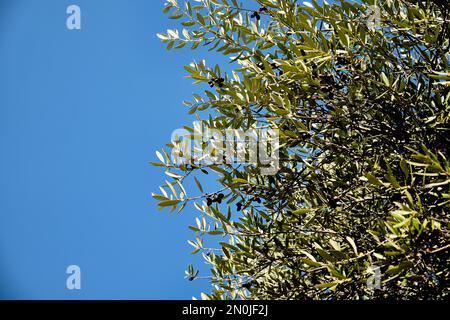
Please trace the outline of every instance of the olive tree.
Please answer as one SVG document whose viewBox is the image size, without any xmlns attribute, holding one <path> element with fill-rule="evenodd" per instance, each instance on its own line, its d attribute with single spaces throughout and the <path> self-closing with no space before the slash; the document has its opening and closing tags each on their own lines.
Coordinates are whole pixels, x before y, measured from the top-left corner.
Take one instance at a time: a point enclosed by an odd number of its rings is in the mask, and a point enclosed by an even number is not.
<svg viewBox="0 0 450 320">
<path fill-rule="evenodd" d="M 446 0 L 409 1 L 403 0 L 322 1 L 264 0 L 238 2 L 234 0 L 203 0 L 179 2 L 168 0 L 163 10 L 172 19 L 180 19 L 180 28 L 157 35 L 168 48 L 203 47 L 227 57 L 230 65 L 208 65 L 202 59 L 185 66 L 187 74 L 201 88 L 191 101 L 184 101 L 189 113 L 197 117 L 196 125 L 183 127 L 185 134 L 176 135 L 158 155 L 159 161 L 151 164 L 164 167 L 167 181 L 153 197 L 158 200 L 158 207 L 181 211 L 189 209 L 198 213 L 195 225 L 189 227 L 196 235 L 189 242 L 211 267 L 208 278 L 212 286 L 210 292 L 200 294 L 203 299 L 363 299 L 384 298 L 443 299 L 449 292 L 450 135 L 449 8 Z M 199 134 L 198 125 L 220 132 L 272 130 L 265 138 L 276 156 L 276 166 L 260 161 L 227 161 L 223 145 L 230 141 L 208 137 L 193 142 Z M 206 172 L 217 177 L 216 191 L 205 191 L 201 181 Z M 190 265 L 186 276 L 192 281 L 200 276 Z M 217 246 L 210 248 L 203 246 L 206 238 L 213 238 Z M 187 181 L 195 181 L 199 189 L 186 188 Z M 256 146 L 244 139 L 248 150 Z M 195 150 L 200 156 L 187 156 Z"/>
</svg>

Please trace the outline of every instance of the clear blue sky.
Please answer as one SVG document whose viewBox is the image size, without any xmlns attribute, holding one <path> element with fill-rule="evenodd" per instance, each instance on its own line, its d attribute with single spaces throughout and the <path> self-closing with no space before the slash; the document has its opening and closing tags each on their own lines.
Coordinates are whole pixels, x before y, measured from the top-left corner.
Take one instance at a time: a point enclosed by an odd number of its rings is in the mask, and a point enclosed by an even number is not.
<svg viewBox="0 0 450 320">
<path fill-rule="evenodd" d="M 150 195 L 163 181 L 162 171 L 146 164 L 156 159 L 154 152 L 168 142 L 172 130 L 192 121 L 181 101 L 189 98 L 196 89 L 184 76 L 183 65 L 201 57 L 203 53 L 186 50 L 167 52 L 154 34 L 174 25 L 161 11 L 163 0 L 0 0 L 0 298 L 33 299 L 169 299 L 189 299 L 208 289 L 210 284 L 200 281 L 189 282 L 183 278 L 185 267 L 192 262 L 201 263 L 201 257 L 188 255 L 191 248 L 186 241 L 192 237 L 192 232 L 186 227 L 194 221 L 194 213 L 191 209 L 181 215 L 158 212 Z M 82 291 L 66 290 L 66 267 L 72 264 L 80 265 L 82 272 Z M 72 4 L 80 5 L 82 13 L 82 29 L 69 31 L 66 27 L 66 7 Z"/>
</svg>

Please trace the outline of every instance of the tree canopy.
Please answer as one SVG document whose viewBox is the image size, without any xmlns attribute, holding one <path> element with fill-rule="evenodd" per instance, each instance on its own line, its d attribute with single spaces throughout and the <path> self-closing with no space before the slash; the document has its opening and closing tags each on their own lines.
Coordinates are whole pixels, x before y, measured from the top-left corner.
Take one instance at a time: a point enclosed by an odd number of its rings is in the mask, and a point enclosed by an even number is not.
<svg viewBox="0 0 450 320">
<path fill-rule="evenodd" d="M 197 116 L 197 123 L 219 131 L 273 129 L 277 134 L 277 170 L 271 174 L 264 173 L 262 163 L 237 163 L 206 161 L 193 157 L 186 161 L 176 161 L 171 155 L 180 153 L 183 138 L 195 138 L 198 127 L 185 125 L 187 136 L 174 138 L 158 155 L 159 161 L 151 163 L 164 168 L 168 180 L 153 197 L 158 200 L 158 207 L 181 211 L 192 202 L 198 213 L 196 224 L 189 227 L 196 235 L 190 243 L 212 268 L 208 278 L 212 285 L 211 291 L 200 295 L 204 299 L 360 299 L 387 298 L 442 299 L 449 295 L 450 131 L 449 7 L 446 0 L 409 1 L 401 0 L 324 1 L 264 0 L 238 2 L 234 0 L 204 0 L 179 2 L 168 0 L 163 9 L 173 19 L 180 19 L 180 28 L 157 34 L 168 49 L 203 46 L 230 59 L 230 66 L 208 65 L 202 59 L 185 66 L 187 76 L 202 86 L 200 92 L 185 104 L 189 113 Z M 192 148 L 216 157 L 222 156 L 218 140 L 206 139 Z M 200 180 L 206 172 L 217 176 L 217 191 L 205 192 Z M 206 237 L 216 238 L 217 248 L 206 248 L 203 244 Z M 190 281 L 200 276 L 192 265 L 186 272 Z M 199 190 L 186 190 L 185 184 L 193 178 Z M 275 135 L 267 135 L 269 142 Z"/>
</svg>

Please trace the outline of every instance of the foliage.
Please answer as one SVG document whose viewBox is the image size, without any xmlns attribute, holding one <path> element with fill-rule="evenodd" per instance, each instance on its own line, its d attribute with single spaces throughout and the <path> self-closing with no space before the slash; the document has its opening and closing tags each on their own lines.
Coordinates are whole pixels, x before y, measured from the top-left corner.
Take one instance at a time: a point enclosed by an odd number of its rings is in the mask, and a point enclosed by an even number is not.
<svg viewBox="0 0 450 320">
<path fill-rule="evenodd" d="M 293 0 L 260 0 L 256 1 L 216 0 L 187 1 L 183 4 L 169 0 L 163 9 L 173 19 L 181 19 L 182 28 L 158 35 L 169 49 L 188 46 L 194 49 L 201 45 L 229 57 L 233 67 L 232 73 L 223 72 L 219 66 L 207 66 L 205 61 L 195 62 L 185 67 L 189 78 L 213 87 L 186 104 L 190 114 L 210 113 L 203 121 L 216 129 L 268 127 L 280 129 L 280 170 L 273 176 L 263 176 L 258 165 L 174 163 L 166 152 L 158 153 L 160 162 L 152 164 L 165 167 L 169 180 L 161 188 L 161 195 L 154 194 L 160 208 L 182 209 L 191 201 L 199 211 L 196 226 L 189 226 L 197 235 L 191 243 L 211 266 L 212 292 L 202 294 L 203 299 L 350 299 L 389 298 L 442 299 L 449 294 L 450 131 L 449 10 L 447 1 L 367 0 L 355 2 L 345 1 L 319 4 L 315 1 L 300 3 Z M 215 172 L 220 186 L 218 192 L 206 193 L 199 180 L 205 172 Z M 183 185 L 193 175 L 200 191 L 195 195 L 189 196 Z M 218 248 L 203 248 L 204 237 L 220 237 Z M 374 277 L 374 268 L 380 268 L 380 287 L 367 286 Z M 197 277 L 197 273 L 191 265 L 187 273 L 191 281 Z M 176 141 L 167 145 L 169 149 L 176 148 Z"/>
</svg>

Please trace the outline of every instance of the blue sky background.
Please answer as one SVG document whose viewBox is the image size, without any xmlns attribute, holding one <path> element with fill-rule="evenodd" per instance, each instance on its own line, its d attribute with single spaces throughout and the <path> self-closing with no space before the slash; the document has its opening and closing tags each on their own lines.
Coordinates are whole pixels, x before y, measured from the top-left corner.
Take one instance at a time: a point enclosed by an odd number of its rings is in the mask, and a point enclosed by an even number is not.
<svg viewBox="0 0 450 320">
<path fill-rule="evenodd" d="M 187 282 L 184 278 L 184 271 L 188 263 L 202 263 L 200 256 L 189 256 L 190 246 L 185 242 L 194 235 L 187 227 L 194 219 L 194 210 L 188 210 L 181 215 L 158 212 L 150 195 L 163 181 L 163 171 L 146 163 L 156 159 L 155 151 L 169 141 L 172 130 L 193 121 L 180 101 L 190 98 L 193 91 L 197 90 L 185 76 L 182 66 L 205 56 L 204 52 L 186 49 L 167 52 L 155 34 L 175 25 L 161 13 L 163 0 L 0 0 L 0 299 L 189 299 L 210 288 L 206 281 Z M 80 265 L 82 272 L 82 290 L 66 290 L 66 267 L 72 264 Z M 66 7 L 71 4 L 80 5 L 82 13 L 82 30 L 66 29 Z"/>
</svg>

